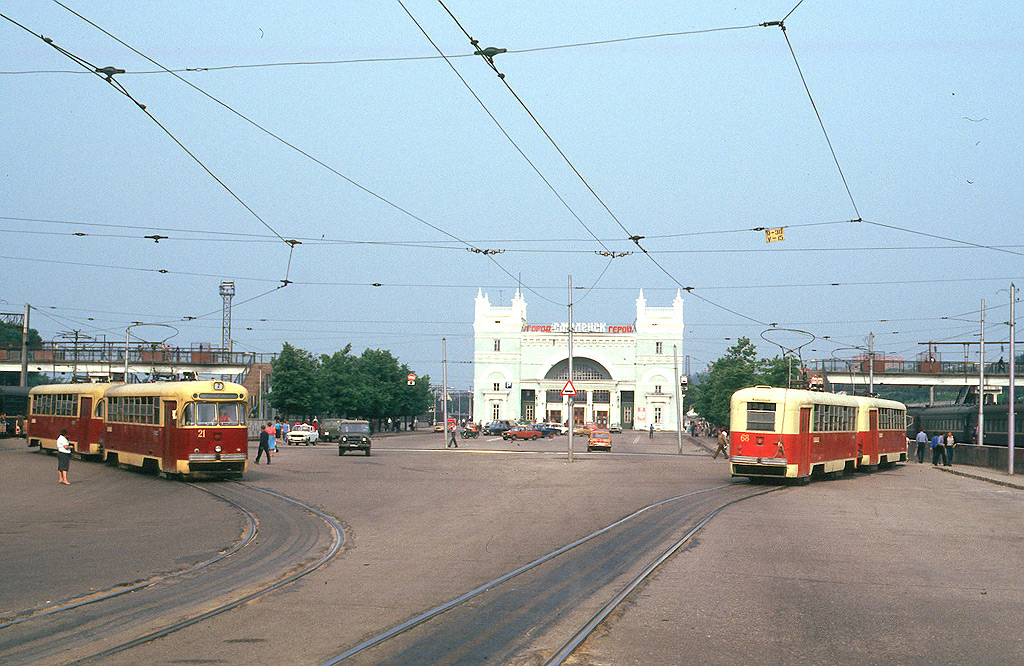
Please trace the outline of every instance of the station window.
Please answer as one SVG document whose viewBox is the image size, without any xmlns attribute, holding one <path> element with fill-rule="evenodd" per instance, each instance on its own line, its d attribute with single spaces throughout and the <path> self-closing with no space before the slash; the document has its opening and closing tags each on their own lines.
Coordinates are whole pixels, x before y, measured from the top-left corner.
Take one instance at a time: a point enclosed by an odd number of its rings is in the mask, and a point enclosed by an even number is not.
<svg viewBox="0 0 1024 666">
<path fill-rule="evenodd" d="M 663 342 L 660 342 L 660 341 L 655 343 L 655 353 L 658 354 L 663 354 Z"/>
<path fill-rule="evenodd" d="M 776 403 L 750 402 L 747 405 L 747 425 L 746 429 L 749 431 L 775 431 L 775 421 Z"/>
<path fill-rule="evenodd" d="M 500 416 L 500 403 L 493 403 L 492 408 L 492 420 L 499 420 Z"/>
<path fill-rule="evenodd" d="M 659 407 L 654 407 L 654 423 L 658 424 L 662 423 L 662 407 L 658 406 Z"/>
<path fill-rule="evenodd" d="M 655 385 L 655 390 L 654 392 L 658 394 L 662 393 L 662 386 L 660 385 Z"/>
<path fill-rule="evenodd" d="M 495 339 L 494 342 L 494 351 L 496 352 L 500 352 L 501 350 L 501 340 L 499 339 Z"/>
<path fill-rule="evenodd" d="M 493 385 L 493 390 L 497 392 L 501 390 L 501 386 L 500 382 L 494 382 Z"/>
<path fill-rule="evenodd" d="M 560 390 L 556 389 L 547 389 L 545 395 L 545 399 L 547 403 L 561 403 L 563 399 Z"/>
<path fill-rule="evenodd" d="M 610 403 L 610 391 L 606 390 L 594 390 L 593 393 L 593 403 L 598 404 L 606 404 Z"/>
</svg>

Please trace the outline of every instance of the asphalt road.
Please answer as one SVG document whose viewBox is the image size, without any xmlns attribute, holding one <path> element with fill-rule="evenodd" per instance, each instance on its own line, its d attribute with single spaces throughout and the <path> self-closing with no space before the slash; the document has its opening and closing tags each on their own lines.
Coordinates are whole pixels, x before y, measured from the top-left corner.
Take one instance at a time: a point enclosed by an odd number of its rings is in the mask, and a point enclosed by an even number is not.
<svg viewBox="0 0 1024 666">
<path fill-rule="evenodd" d="M 579 664 L 761 663 L 766 664 L 865 664 L 1024 663 L 1019 619 L 1024 611 L 1024 587 L 1019 578 L 1024 492 L 946 474 L 916 463 L 881 472 L 790 488 L 729 507 L 655 575 L 584 649 Z M 378 438 L 372 456 L 338 456 L 336 446 L 284 447 L 271 465 L 251 469 L 246 482 L 295 497 L 338 518 L 346 528 L 346 549 L 325 567 L 280 590 L 167 637 L 100 661 L 105 664 L 259 663 L 318 664 L 368 638 L 659 500 L 729 481 L 727 465 L 687 438 L 680 456 L 674 434 L 616 435 L 614 453 L 581 453 L 568 465 L 564 437 L 517 445 L 494 438 L 460 441 L 460 450 L 443 450 L 441 434 L 418 433 Z M 73 460 L 68 488 L 56 484 L 55 459 L 24 450 L 23 443 L 1 440 L 0 483 L 5 507 L 0 515 L 1 609 L 3 616 L 201 560 L 238 542 L 243 527 L 238 513 L 182 484 Z M 531 636 L 508 663 L 533 663 L 556 646 L 551 635 Z"/>
</svg>

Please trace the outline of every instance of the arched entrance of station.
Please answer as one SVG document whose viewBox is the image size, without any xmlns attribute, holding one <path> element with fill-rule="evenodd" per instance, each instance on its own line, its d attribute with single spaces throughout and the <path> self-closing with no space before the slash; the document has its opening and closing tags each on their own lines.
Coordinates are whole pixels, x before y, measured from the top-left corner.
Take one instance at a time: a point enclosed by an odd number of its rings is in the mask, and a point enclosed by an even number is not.
<svg viewBox="0 0 1024 666">
<path fill-rule="evenodd" d="M 573 400 L 572 415 L 572 423 L 579 426 L 591 420 L 604 429 L 612 423 L 618 423 L 627 428 L 632 427 L 633 416 L 633 391 L 622 391 L 614 397 L 615 383 L 609 371 L 600 363 L 588 357 L 573 357 L 573 368 L 572 379 L 577 391 L 577 397 Z M 568 359 L 563 359 L 551 367 L 545 375 L 543 379 L 563 382 L 569 379 Z M 567 420 L 562 412 L 563 404 L 551 400 L 549 395 L 546 418 L 550 421 L 562 423 Z M 618 409 L 612 409 L 617 402 Z"/>
</svg>

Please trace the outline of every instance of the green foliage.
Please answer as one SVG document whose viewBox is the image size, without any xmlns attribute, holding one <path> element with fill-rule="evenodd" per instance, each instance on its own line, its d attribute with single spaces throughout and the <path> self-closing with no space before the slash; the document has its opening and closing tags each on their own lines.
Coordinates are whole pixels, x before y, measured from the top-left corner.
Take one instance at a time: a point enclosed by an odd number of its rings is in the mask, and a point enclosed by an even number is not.
<svg viewBox="0 0 1024 666">
<path fill-rule="evenodd" d="M 18 325 L 7 323 L 0 323 L 0 349 L 20 349 L 22 338 L 22 328 Z M 28 344 L 28 349 L 39 349 L 42 345 L 42 340 L 37 330 L 29 327 Z"/>
<path fill-rule="evenodd" d="M 731 396 L 736 390 L 755 385 L 787 386 L 787 378 L 796 379 L 799 375 L 798 363 L 784 357 L 777 356 L 767 359 L 759 359 L 755 347 L 748 338 L 742 337 L 722 357 L 712 363 L 710 371 L 691 391 L 692 404 L 698 413 L 708 421 L 721 427 L 728 426 Z"/>
<path fill-rule="evenodd" d="M 318 376 L 320 365 L 319 361 L 308 352 L 294 347 L 287 342 L 283 344 L 281 353 L 272 363 L 270 403 L 278 412 L 287 417 L 301 416 L 308 419 L 315 415 L 321 404 Z"/>
<path fill-rule="evenodd" d="M 318 359 L 286 343 L 279 357 L 272 365 L 270 404 L 284 416 L 321 417 L 332 415 L 353 418 L 376 419 L 417 415 L 425 412 L 432 399 L 429 389 L 429 376 L 418 376 L 413 386 L 408 385 L 407 376 L 412 372 L 407 365 L 401 364 L 388 350 L 368 349 L 358 356 L 351 355 L 351 344 L 331 355 L 323 355 Z"/>
<path fill-rule="evenodd" d="M 21 350 L 22 328 L 18 325 L 7 323 L 0 323 L 0 349 L 10 349 Z M 0 372 L 0 385 L 17 386 L 20 381 L 20 372 Z M 30 328 L 27 343 L 30 350 L 42 348 L 42 340 L 37 330 Z M 29 373 L 28 383 L 31 387 L 45 382 L 45 378 L 39 373 Z"/>
</svg>

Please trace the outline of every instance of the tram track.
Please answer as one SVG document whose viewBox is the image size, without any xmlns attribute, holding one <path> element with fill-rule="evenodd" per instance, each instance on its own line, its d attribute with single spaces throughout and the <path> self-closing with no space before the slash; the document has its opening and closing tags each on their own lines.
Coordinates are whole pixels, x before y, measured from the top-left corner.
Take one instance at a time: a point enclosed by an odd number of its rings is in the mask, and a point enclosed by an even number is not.
<svg viewBox="0 0 1024 666">
<path fill-rule="evenodd" d="M 196 484 L 186 484 L 219 498 L 243 512 L 249 525 L 245 537 L 227 551 L 197 565 L 124 588 L 115 588 L 38 613 L 30 613 L 0 626 L 0 662 L 11 665 L 38 663 L 82 663 L 97 660 L 157 639 L 220 614 L 287 585 L 316 570 L 335 556 L 345 545 L 345 531 L 333 517 L 288 496 L 241 482 L 225 482 L 214 489 Z M 325 537 L 331 541 L 325 549 L 321 544 Z M 322 551 L 317 557 L 309 556 L 318 549 Z M 252 580 L 263 580 L 253 586 Z"/>
<path fill-rule="evenodd" d="M 780 489 L 763 490 L 741 482 L 710 487 L 648 505 L 611 524 L 508 573 L 341 652 L 319 665 L 324 666 L 339 664 L 486 664 L 531 663 L 562 664 L 629 594 L 674 553 L 687 544 L 716 514 L 734 503 Z M 660 553 L 636 572 L 637 562 L 654 550 Z M 535 647 L 543 643 L 561 645 L 553 651 Z M 667 533 L 678 532 L 680 528 L 687 530 L 682 537 L 665 538 Z M 586 619 L 575 626 L 567 618 L 579 619 L 583 608 Z M 667 549 L 653 547 L 668 541 L 672 543 Z"/>
</svg>

